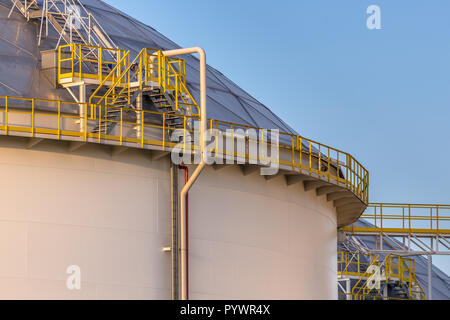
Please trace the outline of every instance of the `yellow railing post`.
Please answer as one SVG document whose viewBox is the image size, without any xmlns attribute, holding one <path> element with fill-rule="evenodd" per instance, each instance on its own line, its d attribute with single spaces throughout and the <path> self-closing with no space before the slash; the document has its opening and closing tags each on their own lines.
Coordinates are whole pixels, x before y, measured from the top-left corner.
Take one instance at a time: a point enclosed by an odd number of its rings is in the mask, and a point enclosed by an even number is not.
<svg viewBox="0 0 450 320">
<path fill-rule="evenodd" d="M 163 85 L 164 91 L 165 93 L 168 89 L 168 81 L 167 66 L 168 62 L 166 57 L 163 57 L 163 65 L 162 63 L 163 69 Z"/>
<path fill-rule="evenodd" d="M 151 81 L 151 79 L 149 79 L 149 74 L 151 78 L 151 73 L 150 73 L 153 68 L 153 66 L 149 66 L 148 52 L 146 48 L 145 50 L 142 57 L 142 61 L 140 64 L 141 71 L 141 75 L 142 77 L 142 72 L 144 72 L 144 75 L 143 80 L 146 86 L 149 81 Z M 144 70 L 142 70 L 142 68 L 144 65 Z"/>
<path fill-rule="evenodd" d="M 321 168 L 322 164 L 321 161 L 322 163 L 321 158 L 321 146 L 319 143 L 318 148 L 318 166 L 319 180 L 321 177 Z"/>
<path fill-rule="evenodd" d="M 162 63 L 161 58 L 162 54 L 160 50 L 158 52 L 158 85 L 161 89 L 162 83 Z"/>
<path fill-rule="evenodd" d="M 163 131 L 162 146 L 163 150 L 165 150 L 165 113 L 163 113 L 163 122 L 162 127 L 163 125 Z"/>
<path fill-rule="evenodd" d="M 357 191 L 356 183 L 357 179 L 356 163 L 355 162 L 353 158 L 351 158 L 352 167 L 351 165 L 352 171 L 352 189 L 355 194 Z"/>
<path fill-rule="evenodd" d="M 309 171 L 310 176 L 311 175 L 312 165 L 312 148 L 311 141 L 309 141 L 309 169 L 308 167 Z"/>
<path fill-rule="evenodd" d="M 277 165 L 279 168 L 280 160 L 280 148 L 279 137 L 279 133 L 277 133 L 276 138 L 276 143 L 277 143 L 276 147 L 277 157 L 276 162 L 277 160 Z M 272 158 L 272 155 L 271 156 Z"/>
<path fill-rule="evenodd" d="M 337 174 L 336 172 L 337 183 L 340 183 L 340 174 L 341 168 L 340 170 L 341 165 L 340 167 L 340 162 L 339 157 L 340 153 L 341 152 L 337 151 L 336 162 L 337 160 Z"/>
<path fill-rule="evenodd" d="M 35 101 L 36 100 L 32 99 L 32 126 L 31 130 L 32 128 L 31 134 L 32 132 L 32 137 L 34 137 L 34 126 L 35 118 L 34 120 L 35 116 Z"/>
<path fill-rule="evenodd" d="M 97 105 L 99 109 L 98 122 L 98 142 L 102 141 L 101 140 L 101 129 L 102 113 L 102 108 L 101 110 L 102 106 L 101 105 Z"/>
<path fill-rule="evenodd" d="M 141 115 L 141 147 L 145 146 L 144 145 L 144 115 L 143 110 L 140 111 Z"/>
<path fill-rule="evenodd" d="M 143 56 L 144 56 L 146 51 L 144 51 L 143 55 L 140 55 L 139 60 L 139 67 L 138 65 L 139 70 L 138 75 L 139 89 L 142 90 L 143 88 L 143 77 L 142 72 Z"/>
<path fill-rule="evenodd" d="M 406 208 L 402 207 L 402 227 L 404 230 L 405 226 L 405 209 Z"/>
<path fill-rule="evenodd" d="M 72 44 L 70 48 L 71 48 L 71 74 L 73 79 L 75 77 L 74 70 L 75 72 L 74 67 L 74 62 L 75 64 L 74 60 L 75 58 L 74 53 L 75 49 L 74 51 L 74 45 Z"/>
<path fill-rule="evenodd" d="M 120 144 L 122 147 L 123 141 L 123 108 L 120 108 Z"/>
<path fill-rule="evenodd" d="M 381 230 L 383 230 L 383 204 L 381 204 L 380 207 L 380 222 Z"/>
<path fill-rule="evenodd" d="M 5 100 L 5 135 L 8 135 L 8 98 L 6 95 Z"/>
<path fill-rule="evenodd" d="M 295 170 L 295 138 L 293 134 L 291 137 L 291 154 L 292 160 L 291 162 L 292 170 Z"/>
<path fill-rule="evenodd" d="M 79 49 L 79 79 L 81 82 L 82 74 L 82 64 L 83 60 L 82 53 L 82 47 L 81 45 L 77 45 Z"/>
<path fill-rule="evenodd" d="M 303 146 L 302 139 L 300 136 L 297 136 L 297 142 L 299 150 L 299 163 L 300 173 L 302 173 L 303 165 L 303 149 L 302 144 Z"/>
<path fill-rule="evenodd" d="M 175 77 L 175 109 L 178 110 L 179 108 L 179 101 L 178 103 L 179 97 L 178 99 L 179 95 L 178 81 L 178 77 Z"/>
<path fill-rule="evenodd" d="M 186 64 L 184 60 L 182 61 L 183 67 L 183 83 L 185 87 L 186 85 Z"/>
<path fill-rule="evenodd" d="M 122 64 L 121 59 L 120 59 L 119 59 L 116 65 L 117 67 L 117 75 L 119 78 L 120 73 L 121 75 L 121 70 Z M 119 58 L 121 57 L 121 53 L 119 52 L 118 54 Z M 119 79 L 119 86 L 121 83 L 121 79 Z"/>
<path fill-rule="evenodd" d="M 408 220 L 409 232 L 411 229 L 411 206 L 412 205 L 408 204 Z"/>
<path fill-rule="evenodd" d="M 350 163 L 349 156 L 350 155 L 346 154 L 346 179 L 345 184 L 346 182 L 346 187 L 348 190 L 349 186 L 349 167 Z"/>
<path fill-rule="evenodd" d="M 84 141 L 87 141 L 87 103 L 84 103 L 84 120 L 83 118 L 84 124 Z"/>
<path fill-rule="evenodd" d="M 60 139 L 61 131 L 61 101 L 58 101 L 58 129 L 57 128 L 58 132 L 58 140 Z"/>
<path fill-rule="evenodd" d="M 61 46 L 59 46 L 58 49 L 58 76 L 57 80 L 58 78 L 58 83 L 60 83 L 61 79 L 61 61 L 62 63 L 61 58 L 62 60 L 61 53 Z"/>
<path fill-rule="evenodd" d="M 433 229 L 433 209 L 434 208 L 430 207 L 430 229 Z"/>
<path fill-rule="evenodd" d="M 127 91 L 127 100 L 128 104 L 131 104 L 131 72 L 129 69 L 127 72 L 128 79 L 127 80 L 127 84 L 124 85 L 127 86 L 128 90 Z M 140 84 L 140 89 L 142 86 L 142 84 Z M 119 94 L 120 96 L 120 91 Z"/>
<path fill-rule="evenodd" d="M 330 148 L 327 148 L 328 153 L 327 156 L 327 174 L 328 182 L 330 182 L 330 174 L 331 170 L 330 163 Z"/>
<path fill-rule="evenodd" d="M 436 209 L 436 226 L 438 234 L 439 234 L 439 206 L 437 206 Z"/>
</svg>

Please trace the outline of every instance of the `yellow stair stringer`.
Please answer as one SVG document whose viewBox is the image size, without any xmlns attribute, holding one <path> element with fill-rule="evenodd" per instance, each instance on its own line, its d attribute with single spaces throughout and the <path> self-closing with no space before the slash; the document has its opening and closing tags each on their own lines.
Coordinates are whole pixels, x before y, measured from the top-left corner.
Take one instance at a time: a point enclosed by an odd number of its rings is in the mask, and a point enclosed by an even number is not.
<svg viewBox="0 0 450 320">
<path fill-rule="evenodd" d="M 130 57 L 130 53 L 131 52 L 127 51 L 120 60 L 106 77 L 102 81 L 95 91 L 91 95 L 89 99 L 89 104 L 91 107 L 91 118 L 96 118 L 96 108 L 93 106 L 105 105 L 105 107 L 108 103 L 107 96 L 112 94 L 114 97 L 116 90 L 117 86 L 122 83 L 123 77 L 124 72 L 117 76 L 117 73 L 119 73 L 121 68 L 124 67 L 126 71 L 132 65 L 129 63 Z M 107 83 L 114 83 L 109 88 L 106 94 L 102 96 L 97 95 L 102 88 L 108 88 Z"/>
<path fill-rule="evenodd" d="M 169 92 L 174 98 L 174 112 L 191 116 L 199 116 L 200 114 L 198 105 L 187 88 L 185 77 L 185 67 L 184 60 L 164 56 L 161 51 L 155 51 L 150 49 L 144 48 L 140 52 L 130 64 L 130 54 L 128 51 L 122 59 L 111 72 L 102 82 L 89 99 L 89 104 L 93 103 L 100 106 L 114 106 L 119 99 L 123 99 L 129 104 L 131 104 L 131 96 L 133 91 L 143 89 L 150 86 L 157 86 L 164 92 Z M 106 93 L 102 96 L 97 95 L 101 89 L 105 87 L 107 83 L 112 83 Z M 123 70 L 116 78 L 117 66 L 124 66 Z M 174 64 L 178 65 L 178 71 L 174 66 Z"/>
<path fill-rule="evenodd" d="M 398 264 L 397 262 L 398 270 L 397 277 L 401 283 L 403 283 L 408 289 L 408 295 L 410 299 L 415 300 L 426 300 L 426 295 L 422 288 L 418 282 L 415 275 L 415 261 L 412 259 L 408 259 L 398 256 Z M 392 261 L 390 264 L 390 268 L 392 268 L 391 266 L 395 264 Z M 394 259 L 392 256 L 391 261 Z"/>
</svg>

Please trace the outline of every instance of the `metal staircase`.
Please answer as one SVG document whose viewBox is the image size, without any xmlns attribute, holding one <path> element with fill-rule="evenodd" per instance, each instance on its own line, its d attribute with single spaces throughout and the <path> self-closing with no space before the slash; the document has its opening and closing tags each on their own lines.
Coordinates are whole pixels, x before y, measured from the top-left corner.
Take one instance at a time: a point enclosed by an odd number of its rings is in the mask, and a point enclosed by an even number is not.
<svg viewBox="0 0 450 320">
<path fill-rule="evenodd" d="M 341 290 L 346 292 L 342 293 L 347 299 L 356 300 L 386 300 L 390 299 L 409 300 L 425 300 L 425 294 L 415 276 L 415 265 L 414 260 L 404 258 L 400 256 L 388 255 L 381 261 L 380 257 L 375 255 L 362 253 L 348 252 L 338 252 L 338 279 L 348 281 L 349 285 L 347 290 Z"/>
<path fill-rule="evenodd" d="M 376 257 L 371 263 L 368 267 L 365 272 L 360 274 L 360 276 L 358 280 L 352 289 L 351 294 L 353 300 L 369 300 L 376 299 L 383 296 L 384 291 L 386 288 L 386 283 L 385 267 L 387 258 L 380 263 L 379 257 Z"/>
<path fill-rule="evenodd" d="M 148 97 L 149 97 L 153 105 L 161 112 L 168 114 L 165 120 L 169 127 L 178 128 L 183 128 L 183 120 L 177 116 L 176 108 L 174 108 L 175 104 L 173 98 L 173 93 L 165 92 L 158 88 L 156 88 L 148 93 Z M 189 129 L 192 125 L 188 125 Z"/>
<path fill-rule="evenodd" d="M 118 48 L 91 13 L 87 11 L 83 4 L 78 0 L 43 0 L 38 2 L 37 0 L 11 0 L 13 5 L 9 14 L 9 17 L 16 7 L 28 20 L 36 20 L 40 22 L 39 42 L 39 46 L 45 31 L 45 36 L 48 36 L 49 24 L 54 28 L 59 36 L 58 42 L 56 46 L 57 48 L 63 39 L 68 44 L 75 43 L 112 48 Z"/>
<path fill-rule="evenodd" d="M 87 11 L 83 4 L 78 0 L 43 0 L 38 2 L 37 0 L 11 0 L 12 7 L 8 16 L 9 18 L 16 7 L 28 21 L 38 21 L 40 24 L 38 46 L 40 46 L 43 36 L 49 36 L 49 26 L 52 26 L 58 35 L 58 39 L 55 51 L 60 45 L 62 40 L 68 45 L 63 48 L 70 50 L 65 52 L 59 49 L 59 55 L 64 54 L 72 57 L 79 56 L 79 71 L 87 69 L 91 72 L 95 72 L 98 68 L 102 74 L 109 74 L 111 71 L 111 64 L 97 63 L 97 61 L 110 60 L 117 63 L 120 58 L 120 50 L 107 50 L 103 53 L 95 47 L 118 48 L 91 13 Z M 86 83 L 81 80 L 77 82 L 72 81 L 63 85 L 77 103 L 84 103 L 85 101 Z M 83 114 L 84 106 L 80 104 L 79 111 L 81 117 Z M 84 122 L 80 120 L 80 131 L 84 131 Z M 72 87 L 78 87 L 78 96 L 73 92 Z M 72 44 L 80 44 L 85 45 L 76 47 Z M 106 57 L 102 57 L 105 52 Z"/>
<path fill-rule="evenodd" d="M 40 16 L 41 10 L 39 6 L 38 5 L 36 0 L 12 0 L 13 6 L 8 16 L 8 18 L 10 17 L 12 13 L 14 8 L 17 8 L 25 17 L 28 20 L 32 19 L 32 17 Z"/>
<path fill-rule="evenodd" d="M 114 128 L 119 116 L 123 118 L 124 114 L 120 112 L 120 108 L 124 109 L 128 115 L 134 112 L 136 119 L 136 130 L 138 130 L 143 120 L 143 100 L 147 99 L 149 106 L 164 114 L 163 120 L 169 129 L 182 128 L 186 130 L 192 129 L 192 122 L 181 119 L 178 115 L 199 116 L 199 107 L 187 89 L 185 79 L 185 67 L 184 60 L 164 57 L 161 51 L 143 48 L 131 63 L 130 60 L 130 52 L 126 52 L 123 57 L 92 93 L 89 99 L 89 105 L 95 106 L 91 113 L 96 117 L 100 114 L 99 122 L 92 132 L 103 132 L 107 134 Z"/>
<path fill-rule="evenodd" d="M 80 103 L 79 116 L 96 120 L 96 124 L 88 131 L 100 135 L 109 135 L 118 122 L 123 120 L 134 121 L 137 137 L 141 138 L 144 118 L 143 109 L 149 108 L 164 114 L 161 118 L 165 126 L 171 129 L 181 128 L 188 130 L 192 129 L 192 121 L 180 118 L 179 115 L 199 117 L 199 108 L 186 86 L 185 69 L 185 61 L 172 57 L 165 57 L 160 50 L 143 49 L 131 62 L 131 52 L 117 49 L 117 47 L 98 22 L 79 0 L 11 0 L 12 4 L 10 15 L 16 7 L 28 21 L 40 22 L 39 45 L 43 36 L 48 36 L 50 24 L 59 36 L 56 48 L 58 58 L 57 75 L 57 83 L 67 89 L 76 102 Z M 80 131 L 84 130 L 83 125 L 88 125 L 86 120 L 80 122 Z M 72 90 L 78 86 L 78 97 Z M 66 45 L 60 45 L 61 41 L 65 41 Z M 84 104 L 89 102 L 89 108 Z M 148 103 L 144 107 L 144 100 Z"/>
</svg>

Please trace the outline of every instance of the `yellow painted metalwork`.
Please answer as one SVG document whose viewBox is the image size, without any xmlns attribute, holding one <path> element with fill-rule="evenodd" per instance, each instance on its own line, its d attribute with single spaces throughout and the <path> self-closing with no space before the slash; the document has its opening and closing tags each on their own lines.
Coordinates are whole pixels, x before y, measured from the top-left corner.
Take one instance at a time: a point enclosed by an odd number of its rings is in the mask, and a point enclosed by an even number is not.
<svg viewBox="0 0 450 320">
<path fill-rule="evenodd" d="M 338 274 L 341 276 L 347 275 L 354 276 L 360 276 L 364 275 L 368 267 L 372 264 L 378 263 L 378 256 L 370 254 L 360 253 L 356 253 L 345 251 L 338 251 Z M 360 258 L 364 258 L 370 262 L 362 262 Z"/>
<path fill-rule="evenodd" d="M 120 69 L 129 65 L 130 65 L 130 57 L 129 52 L 126 52 L 111 71 L 109 74 L 101 78 L 103 79 L 97 89 L 94 91 L 89 99 L 89 103 L 91 107 L 91 117 L 94 118 L 96 117 L 94 105 L 94 98 L 96 104 L 102 104 L 106 106 L 107 104 L 113 102 L 108 100 L 108 96 L 112 95 L 114 98 L 116 95 L 117 85 L 123 86 L 124 82 L 123 78 L 120 75 Z M 104 96 L 97 96 L 98 92 L 104 87 L 109 88 L 107 92 Z"/>
<path fill-rule="evenodd" d="M 88 131 L 88 126 L 97 125 L 102 129 L 102 120 L 105 127 L 112 123 L 119 124 L 122 129 L 126 126 L 135 127 L 137 122 L 127 120 L 122 117 L 118 120 L 111 120 L 104 116 L 108 110 L 116 109 L 125 112 L 137 112 L 133 109 L 99 105 L 55 100 L 0 96 L 0 113 L 4 113 L 9 123 L 0 126 L 3 133 L 13 135 L 18 132 L 55 135 L 58 140 L 67 137 L 78 137 L 90 139 L 96 139 L 97 142 L 108 141 L 126 142 L 139 144 L 140 147 L 155 146 L 169 148 L 175 147 L 176 143 L 170 141 L 170 135 L 176 128 L 169 126 L 165 120 L 161 125 L 147 120 L 145 115 L 150 115 L 163 117 L 164 113 L 148 111 L 142 111 L 141 138 L 125 136 L 126 130 L 122 130 L 116 135 L 99 132 L 93 133 Z M 321 171 L 326 170 L 331 183 L 337 184 L 350 190 L 364 202 L 368 204 L 368 171 L 353 158 L 350 154 L 303 137 L 287 133 L 279 132 L 279 164 L 293 168 L 303 174 L 310 175 L 317 178 L 325 173 L 319 171 L 318 166 L 319 158 L 321 162 Z M 229 122 L 211 119 L 214 128 L 223 132 L 228 128 L 232 127 L 246 131 L 251 129 L 259 130 L 259 128 L 237 124 Z M 34 124 L 16 124 L 11 120 L 11 116 L 17 114 L 24 114 L 32 116 Z M 325 153 L 329 150 L 331 154 L 337 154 L 339 159 L 347 159 L 344 163 L 331 158 L 325 160 L 312 149 L 313 146 Z M 79 125 L 69 129 L 60 128 L 64 121 L 66 122 L 85 121 L 84 132 L 80 132 Z M 144 134 L 146 129 L 151 129 L 161 132 L 161 138 L 146 139 Z M 80 116 L 79 106 L 84 104 L 85 110 L 89 109 L 93 110 L 94 117 L 88 119 L 88 115 L 85 111 L 84 117 Z M 54 125 L 41 125 L 40 121 L 35 123 L 34 117 L 43 117 L 50 122 L 54 119 Z M 194 116 L 184 115 L 170 115 L 185 121 L 199 118 Z M 250 139 L 246 136 L 247 144 L 245 159 L 253 159 L 250 153 Z M 218 146 L 209 150 L 222 154 L 227 154 L 226 150 L 219 150 Z M 185 128 L 185 133 L 192 133 L 191 129 Z M 196 150 L 200 146 L 191 146 L 191 150 Z M 287 153 L 281 157 L 281 150 Z M 162 135 L 166 129 L 168 135 Z M 233 157 L 237 155 L 236 151 L 232 153 Z M 295 152 L 292 156 L 292 148 Z M 310 161 L 304 161 L 303 157 Z M 308 148 L 302 147 L 306 144 Z"/>
<path fill-rule="evenodd" d="M 58 81 L 65 84 L 85 80 L 97 81 L 99 85 L 88 101 L 92 104 L 114 105 L 119 98 L 125 98 L 130 103 L 131 92 L 156 84 L 165 92 L 169 91 L 175 97 L 175 111 L 189 115 L 199 116 L 199 107 L 186 85 L 185 66 L 185 60 L 173 57 L 165 57 L 160 50 L 144 48 L 131 63 L 130 52 L 116 49 L 104 48 L 78 44 L 70 44 L 58 47 Z M 102 96 L 96 96 L 102 88 L 108 88 L 107 92 Z M 89 66 L 98 66 L 91 71 Z M 109 61 L 104 59 L 105 55 L 110 57 Z"/>
<path fill-rule="evenodd" d="M 5 123 L 4 127 L 5 135 L 8 135 L 8 97 L 5 97 Z"/>
<path fill-rule="evenodd" d="M 118 66 L 126 51 L 117 49 L 96 47 L 82 44 L 77 44 L 73 43 L 58 47 L 58 82 L 61 83 L 65 80 L 70 80 L 73 82 L 88 79 L 96 80 L 102 82 L 105 76 L 109 74 L 111 70 Z M 120 66 L 116 69 L 120 74 L 121 68 Z M 92 68 L 95 64 L 96 68 Z"/>
<path fill-rule="evenodd" d="M 370 203 L 368 207 L 361 217 L 371 223 L 374 227 L 358 227 L 353 224 L 342 228 L 343 231 L 350 232 L 385 233 L 417 234 L 446 235 L 450 234 L 450 205 L 414 204 L 373 203 Z"/>
<path fill-rule="evenodd" d="M 400 256 L 387 255 L 382 262 L 379 256 L 375 255 L 355 252 L 340 251 L 338 254 L 338 274 L 341 278 L 348 276 L 358 277 L 358 280 L 350 293 L 345 294 L 350 296 L 352 300 L 381 299 L 402 299 L 383 296 L 380 289 L 373 289 L 369 288 L 368 283 L 373 273 L 369 272 L 371 266 L 376 266 L 382 272 L 381 276 L 381 280 L 388 283 L 394 281 L 405 286 L 408 291 L 407 293 L 410 299 L 419 300 L 425 300 L 426 296 L 415 276 L 415 261 L 412 259 L 404 258 Z"/>
</svg>

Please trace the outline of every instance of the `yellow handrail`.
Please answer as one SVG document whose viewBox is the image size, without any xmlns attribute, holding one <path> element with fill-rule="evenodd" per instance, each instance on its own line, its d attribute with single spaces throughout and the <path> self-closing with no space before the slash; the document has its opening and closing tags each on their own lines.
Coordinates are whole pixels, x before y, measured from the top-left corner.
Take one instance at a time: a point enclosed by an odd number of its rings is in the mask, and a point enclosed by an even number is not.
<svg viewBox="0 0 450 320">
<path fill-rule="evenodd" d="M 31 125 L 13 125 L 10 115 L 16 113 L 28 114 L 34 117 L 37 115 L 49 117 L 49 123 L 52 117 L 55 121 L 54 128 L 42 125 L 40 121 L 34 121 L 34 133 L 44 133 L 56 136 L 59 140 L 66 136 L 90 138 L 96 138 L 105 140 L 138 143 L 144 145 L 150 145 L 168 148 L 173 147 L 177 144 L 169 141 L 170 134 L 165 135 L 164 141 L 156 139 L 145 139 L 143 134 L 140 139 L 131 137 L 125 135 L 126 129 L 117 134 L 106 134 L 88 132 L 88 126 L 91 121 L 97 122 L 96 118 L 87 120 L 87 114 L 80 116 L 79 111 L 80 105 L 93 109 L 95 114 L 97 109 L 103 108 L 103 111 L 116 109 L 122 112 L 137 111 L 132 109 L 108 106 L 99 106 L 94 104 L 42 99 L 0 96 L 0 113 L 3 112 L 10 123 L 5 123 L 0 129 L 12 135 L 16 132 L 32 132 Z M 368 203 L 368 172 L 364 167 L 360 166 L 361 175 L 355 176 L 351 174 L 346 175 L 345 172 L 354 170 L 346 165 L 351 162 L 356 163 L 351 155 L 339 150 L 300 136 L 287 133 L 280 132 L 279 144 L 280 150 L 286 150 L 285 158 L 279 158 L 280 165 L 288 166 L 303 173 L 316 177 L 320 175 L 328 177 L 330 182 L 337 184 L 350 190 L 364 202 Z M 166 120 L 163 125 L 156 124 L 145 118 L 162 117 L 165 113 L 149 111 L 142 111 L 142 132 L 150 128 L 172 132 L 176 129 L 169 126 Z M 210 128 L 223 132 L 228 128 L 241 129 L 245 132 L 250 129 L 260 129 L 252 126 L 235 124 L 210 118 L 208 122 Z M 79 127 L 71 129 L 58 128 L 56 122 L 62 124 L 61 118 L 72 118 L 85 123 L 84 132 L 79 132 Z M 337 155 L 337 157 L 331 157 L 326 161 L 322 159 L 324 165 L 319 173 L 317 162 L 320 156 L 310 147 L 320 145 L 322 152 L 329 149 L 331 155 Z M 136 119 L 131 122 L 123 117 L 120 121 L 108 119 L 104 120 L 110 123 L 120 123 L 121 127 L 128 125 L 133 127 L 137 126 Z M 179 114 L 170 116 L 177 118 L 184 122 L 199 118 L 192 116 Z M 252 159 L 248 148 L 251 138 L 247 138 L 246 142 L 245 159 Z M 211 151 L 219 152 L 224 155 L 229 154 L 228 151 L 212 148 Z M 234 157 L 240 155 L 236 152 L 230 151 Z M 184 129 L 191 133 L 193 129 Z M 339 159 L 348 159 L 344 163 Z M 199 146 L 191 146 L 193 150 Z M 36 107 L 32 109 L 30 103 Z M 306 148 L 301 144 L 310 146 Z M 58 104 L 60 108 L 58 113 Z"/>
<path fill-rule="evenodd" d="M 126 52 L 122 50 L 98 47 L 80 44 L 70 44 L 58 47 L 58 81 L 60 82 L 67 78 L 76 78 L 80 80 L 83 78 L 96 79 L 100 84 L 90 98 L 88 102 L 92 103 L 94 97 L 100 100 L 96 103 L 104 105 L 112 104 L 119 97 L 128 89 L 128 98 L 130 95 L 131 83 L 137 74 L 139 75 L 138 83 L 141 90 L 143 82 L 146 84 L 152 77 L 152 70 L 157 71 L 158 77 L 155 79 L 164 91 L 171 90 L 175 90 L 175 110 L 184 112 L 184 108 L 188 110 L 190 115 L 199 115 L 199 106 L 186 86 L 185 67 L 185 61 L 174 57 L 165 57 L 160 50 L 144 48 L 130 64 L 130 51 Z M 97 64 L 97 74 L 86 72 L 82 69 L 83 62 Z M 104 52 L 117 55 L 117 61 L 102 61 Z M 82 48 L 89 49 L 96 52 L 93 59 L 84 57 Z M 103 75 L 102 66 L 106 64 L 113 66 L 111 71 L 106 77 Z M 100 89 L 105 87 L 108 82 L 109 91 L 102 97 L 96 96 Z M 63 62 L 70 62 L 70 72 L 63 72 Z M 67 58 L 63 56 L 63 48 L 70 48 L 71 55 Z M 136 73 L 132 77 L 130 73 L 133 66 L 138 65 Z M 115 94 L 110 104 L 109 98 L 110 94 Z M 118 87 L 122 87 L 119 93 L 114 93 Z M 79 70 L 74 70 L 77 63 Z M 174 65 L 178 65 L 178 70 L 175 69 Z M 158 59 L 155 64 L 152 59 Z M 189 98 L 190 102 L 185 99 Z"/>
<path fill-rule="evenodd" d="M 107 76 L 103 80 L 97 88 L 92 94 L 89 99 L 89 104 L 93 106 L 93 104 L 92 100 L 97 97 L 97 93 L 103 88 L 108 81 L 111 81 L 113 84 L 107 92 L 108 93 L 114 89 L 116 85 L 122 81 L 122 79 L 121 75 L 117 76 L 115 75 L 120 71 L 120 67 L 123 63 L 124 66 L 130 66 L 130 64 L 126 62 L 129 61 L 129 57 L 130 53 L 129 51 L 125 53 L 125 54 Z M 99 101 L 96 101 L 96 104 L 100 104 L 107 95 L 106 93 L 104 96 L 99 99 Z"/>
<path fill-rule="evenodd" d="M 119 76 L 115 82 L 111 85 L 109 89 L 104 95 L 98 102 L 97 104 L 101 105 L 103 100 L 104 101 L 103 105 L 108 105 L 108 98 L 112 93 L 114 94 L 109 104 L 113 105 L 117 100 L 117 98 L 121 96 L 126 89 L 128 89 L 127 95 L 128 103 L 130 103 L 130 97 L 131 83 L 137 74 L 139 87 L 141 90 L 143 87 L 143 80 L 145 80 L 142 76 L 142 71 L 147 72 L 148 64 L 144 61 L 148 55 L 147 51 L 151 49 L 144 48 L 140 52 L 132 62 L 126 65 L 124 70 Z M 138 60 L 139 60 L 138 68 L 132 76 L 131 74 L 131 70 Z M 115 95 L 114 92 L 121 83 L 125 84 L 121 90 Z"/>
<path fill-rule="evenodd" d="M 368 207 L 360 218 L 369 221 L 374 226 L 366 227 L 358 227 L 353 224 L 349 226 L 342 228 L 344 231 L 357 232 L 380 232 L 418 233 L 439 235 L 440 234 L 450 234 L 450 205 L 418 204 L 375 203 L 369 203 Z"/>
<path fill-rule="evenodd" d="M 379 256 L 364 253 L 343 251 L 338 251 L 338 275 L 343 276 L 355 276 L 359 279 L 352 288 L 351 293 L 348 293 L 352 299 L 381 298 L 386 299 L 391 297 L 382 296 L 379 289 L 369 289 L 368 284 L 369 277 L 373 274 L 367 272 L 370 266 L 375 266 L 382 272 L 383 280 L 388 282 L 392 280 L 405 285 L 408 289 L 408 294 L 411 299 L 426 299 L 426 295 L 415 277 L 415 260 L 393 255 L 387 255 L 380 264 Z M 363 262 L 360 260 L 366 260 L 369 262 Z"/>
<path fill-rule="evenodd" d="M 166 58 L 164 63 L 168 63 L 167 64 L 172 72 L 173 76 L 175 76 L 175 84 L 170 84 L 170 77 L 165 78 L 167 83 L 165 85 L 166 87 L 172 85 L 175 89 L 176 95 L 175 93 L 176 101 L 176 110 L 181 109 L 180 105 L 184 105 L 189 110 L 191 115 L 200 115 L 199 107 L 197 103 L 189 91 L 186 86 L 185 77 L 185 69 L 184 65 L 185 65 L 184 61 L 180 59 L 170 59 L 178 64 L 179 71 L 177 72 L 168 58 Z M 188 103 L 184 98 L 183 93 L 188 95 L 192 103 Z M 196 108 L 196 112 L 193 113 L 192 106 Z M 177 99 L 182 98 L 182 103 Z"/>
<path fill-rule="evenodd" d="M 73 44 L 62 45 L 58 47 L 58 80 L 61 84 L 62 80 L 69 78 L 75 78 L 80 79 L 85 78 L 97 80 L 102 83 L 104 77 L 103 70 L 103 66 L 107 65 L 111 69 L 118 65 L 125 52 L 124 50 L 92 46 L 83 44 Z M 95 72 L 89 72 L 83 69 L 82 68 L 83 63 L 91 63 L 93 66 L 96 65 Z M 67 66 L 63 66 L 64 63 L 69 64 L 70 68 L 70 72 L 63 72 L 63 69 L 67 69 Z M 70 51 L 70 55 L 66 57 L 63 55 L 68 53 L 62 50 L 69 47 Z M 108 53 L 112 60 L 105 60 L 102 56 Z M 83 48 L 87 50 L 88 53 L 83 53 Z M 92 54 L 94 58 L 86 57 Z M 78 70 L 76 70 L 76 65 L 78 66 Z"/>
<path fill-rule="evenodd" d="M 185 69 L 185 64 L 183 60 L 171 57 L 164 57 L 160 50 L 147 54 L 153 49 L 144 49 L 132 63 L 129 62 L 129 52 L 124 54 L 119 50 L 117 54 L 123 56 L 105 79 L 99 70 L 97 77 L 101 84 L 89 99 L 91 110 L 91 119 L 97 117 L 94 113 L 97 109 L 93 99 L 108 80 L 112 80 L 112 84 L 106 95 L 100 97 L 102 106 L 110 107 L 111 103 L 123 94 L 124 90 L 128 89 L 128 102 L 130 97 L 131 76 L 130 71 L 133 65 L 139 60 L 139 86 L 142 86 L 142 78 L 144 78 L 146 84 L 150 77 L 153 81 L 152 72 L 157 70 L 157 76 L 155 80 L 163 90 L 175 90 L 175 110 L 183 114 L 185 109 L 193 116 L 199 115 L 197 104 L 186 86 Z M 369 177 L 367 170 L 355 159 L 347 153 L 312 140 L 297 135 L 280 132 L 280 148 L 290 152 L 292 156 L 288 161 L 280 159 L 281 164 L 289 165 L 294 170 L 307 170 L 306 174 L 315 175 L 320 179 L 340 184 L 355 193 L 364 203 L 368 202 L 369 195 L 368 191 Z M 212 120 L 210 125 L 216 129 L 229 126 L 245 130 L 254 129 L 259 130 L 259 128 Z M 102 59 L 101 51 L 114 49 L 92 47 L 99 50 L 98 58 Z M 69 76 L 93 76 L 72 72 Z M 62 45 L 59 50 L 59 66 L 64 59 L 60 56 Z M 123 88 L 116 94 L 115 90 L 119 85 Z M 110 102 L 108 96 L 113 92 L 114 96 Z M 156 68 L 152 59 L 158 59 Z M 74 58 L 72 49 L 72 57 L 68 59 L 72 61 L 72 67 Z M 122 64 L 126 71 L 120 72 Z M 178 72 L 173 66 L 178 64 Z M 281 138 L 290 141 L 286 144 Z M 99 61 L 99 66 L 105 62 Z M 58 71 L 61 79 L 61 70 Z M 115 78 L 116 72 L 120 75 Z M 142 77 L 143 71 L 146 77 Z M 187 97 L 191 102 L 187 102 Z"/>
<path fill-rule="evenodd" d="M 377 261 L 378 257 L 372 254 L 362 253 L 357 252 L 339 251 L 338 254 L 338 273 L 340 276 L 349 275 L 356 276 L 360 276 L 364 274 L 369 266 Z M 361 261 L 366 259 L 368 262 Z"/>
</svg>

